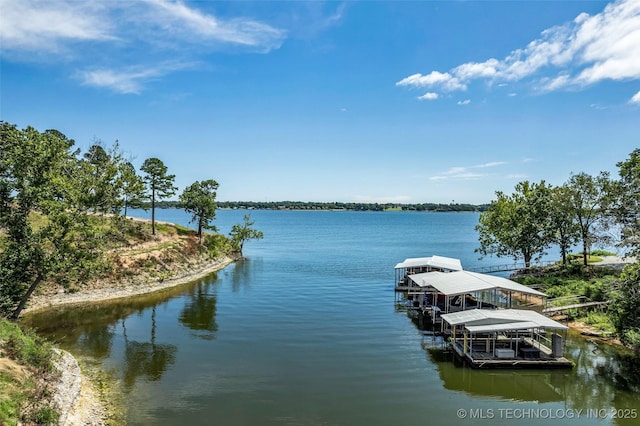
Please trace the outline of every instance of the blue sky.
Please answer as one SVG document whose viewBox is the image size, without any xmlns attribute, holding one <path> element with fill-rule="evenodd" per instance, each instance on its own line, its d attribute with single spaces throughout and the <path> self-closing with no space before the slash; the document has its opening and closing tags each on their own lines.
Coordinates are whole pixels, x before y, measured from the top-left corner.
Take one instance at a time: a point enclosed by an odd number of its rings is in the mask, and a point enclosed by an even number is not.
<svg viewBox="0 0 640 426">
<path fill-rule="evenodd" d="M 17 125 L 62 131 L 84 150 L 98 139 L 109 147 L 116 139 L 138 167 L 148 156 L 163 159 L 181 190 L 195 180 L 214 179 L 219 182 L 218 200 L 487 203 L 498 190 L 510 193 L 520 180 L 541 181 L 560 186 L 574 173 L 618 172 L 615 165 L 640 146 L 640 0 L 598 1 L 256 1 L 192 1 L 150 0 L 130 1 L 0 0 L 1 67 L 0 72 L 0 119 Z"/>
</svg>

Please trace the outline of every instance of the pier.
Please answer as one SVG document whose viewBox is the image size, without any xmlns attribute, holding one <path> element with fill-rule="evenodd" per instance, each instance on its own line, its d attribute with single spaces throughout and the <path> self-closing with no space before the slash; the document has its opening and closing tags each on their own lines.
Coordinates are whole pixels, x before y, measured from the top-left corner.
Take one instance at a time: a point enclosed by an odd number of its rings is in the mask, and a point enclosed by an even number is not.
<svg viewBox="0 0 640 426">
<path fill-rule="evenodd" d="M 542 311 L 543 314 L 551 316 L 555 314 L 559 314 L 569 310 L 599 307 L 608 305 L 611 301 L 591 301 L 585 296 L 567 296 L 551 299 L 547 299 L 544 307 Z"/>
</svg>

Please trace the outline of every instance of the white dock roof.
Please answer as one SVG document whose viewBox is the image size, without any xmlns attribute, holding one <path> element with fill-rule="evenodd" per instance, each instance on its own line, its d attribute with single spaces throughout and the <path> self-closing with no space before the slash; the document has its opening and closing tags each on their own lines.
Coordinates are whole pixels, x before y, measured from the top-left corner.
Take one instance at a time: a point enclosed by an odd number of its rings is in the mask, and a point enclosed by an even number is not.
<svg viewBox="0 0 640 426">
<path fill-rule="evenodd" d="M 537 312 L 529 310 L 506 309 L 502 310 L 473 309 L 469 310 L 446 314 L 441 315 L 444 320 L 451 325 L 459 325 L 463 324 L 468 331 L 473 332 L 492 332 L 497 331 L 531 329 L 534 328 L 567 330 L 568 327 Z"/>
<path fill-rule="evenodd" d="M 408 277 L 420 287 L 432 287 L 442 294 L 449 296 L 479 291 L 495 289 L 518 292 L 524 294 L 546 297 L 547 295 L 543 293 L 505 278 L 467 271 L 457 271 L 446 273 L 436 271 L 411 275 Z"/>
<path fill-rule="evenodd" d="M 395 269 L 418 267 L 431 267 L 456 271 L 463 270 L 460 259 L 458 259 L 440 256 L 429 256 L 431 257 L 412 258 L 408 258 L 395 266 Z"/>
</svg>

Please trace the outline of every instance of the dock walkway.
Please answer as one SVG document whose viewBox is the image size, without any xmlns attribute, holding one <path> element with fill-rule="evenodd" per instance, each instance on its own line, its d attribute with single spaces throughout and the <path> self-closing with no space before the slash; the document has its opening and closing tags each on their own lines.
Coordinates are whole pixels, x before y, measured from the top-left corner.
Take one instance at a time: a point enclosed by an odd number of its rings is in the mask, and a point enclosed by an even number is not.
<svg viewBox="0 0 640 426">
<path fill-rule="evenodd" d="M 602 306 L 606 305 L 610 303 L 610 301 L 600 301 L 598 302 L 588 302 L 571 304 L 563 306 L 544 308 L 542 311 L 543 314 L 547 314 L 560 313 L 567 310 L 573 309 L 577 309 L 591 307 Z"/>
</svg>

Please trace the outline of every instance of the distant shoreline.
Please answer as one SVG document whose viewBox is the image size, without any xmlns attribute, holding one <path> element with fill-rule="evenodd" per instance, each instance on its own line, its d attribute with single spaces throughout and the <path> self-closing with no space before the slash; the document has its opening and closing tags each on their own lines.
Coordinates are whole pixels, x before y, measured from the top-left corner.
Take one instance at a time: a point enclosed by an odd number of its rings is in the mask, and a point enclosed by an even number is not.
<svg viewBox="0 0 640 426">
<path fill-rule="evenodd" d="M 347 202 L 312 202 L 290 201 L 258 202 L 248 201 L 218 201 L 216 206 L 220 209 L 245 210 L 278 210 L 307 211 L 351 211 L 402 212 L 482 212 L 487 210 L 490 204 L 473 205 L 475 204 L 464 204 L 416 203 L 412 204 L 394 203 L 369 203 Z M 179 201 L 161 201 L 156 204 L 156 208 L 182 208 Z"/>
</svg>

